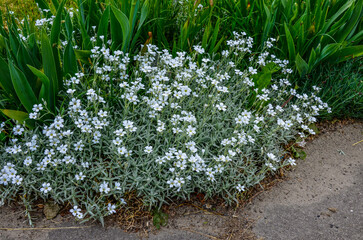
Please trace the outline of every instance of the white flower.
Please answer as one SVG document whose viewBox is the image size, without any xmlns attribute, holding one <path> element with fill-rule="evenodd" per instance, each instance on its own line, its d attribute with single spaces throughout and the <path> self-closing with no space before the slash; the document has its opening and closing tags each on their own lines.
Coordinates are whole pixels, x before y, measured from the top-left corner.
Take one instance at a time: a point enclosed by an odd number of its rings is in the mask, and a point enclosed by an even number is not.
<svg viewBox="0 0 363 240">
<path fill-rule="evenodd" d="M 120 202 L 122 205 L 126 205 L 128 203 L 123 199 L 125 198 L 120 198 Z"/>
<path fill-rule="evenodd" d="M 240 184 L 239 183 L 236 187 L 236 189 L 240 192 L 246 191 L 245 190 L 245 186 Z"/>
<path fill-rule="evenodd" d="M 32 158 L 29 156 L 27 156 L 24 161 L 24 163 L 23 161 L 24 165 L 29 166 L 32 162 Z"/>
<path fill-rule="evenodd" d="M 113 144 L 116 144 L 114 145 L 119 146 L 122 142 L 122 141 L 118 136 L 117 138 L 113 140 Z"/>
<path fill-rule="evenodd" d="M 15 135 L 22 135 L 23 131 L 24 133 L 24 128 L 20 125 L 16 125 L 13 129 L 14 136 Z"/>
<path fill-rule="evenodd" d="M 82 140 L 81 140 L 76 143 L 74 145 L 76 151 L 82 151 L 84 146 L 84 143 L 83 145 Z"/>
<path fill-rule="evenodd" d="M 78 206 L 74 206 L 70 211 L 74 217 L 75 215 L 76 217 L 77 213 L 81 212 L 81 210 L 82 209 L 78 208 Z"/>
<path fill-rule="evenodd" d="M 123 122 L 123 127 L 124 125 L 125 129 L 129 129 L 133 128 L 133 124 L 134 124 L 132 121 L 126 120 L 124 121 Z"/>
<path fill-rule="evenodd" d="M 75 206 L 69 211 L 73 214 L 72 215 L 79 219 L 82 219 L 84 216 L 82 212 L 81 214 L 81 209 L 79 208 L 77 207 L 79 206 Z"/>
<path fill-rule="evenodd" d="M 114 204 L 109 203 L 107 207 L 108 211 L 109 216 L 110 215 L 117 212 L 116 211 L 115 208 L 116 210 L 116 205 Z"/>
<path fill-rule="evenodd" d="M 36 113 L 37 113 L 42 110 L 43 110 L 43 108 L 42 104 L 36 104 L 34 105 L 33 106 L 32 111 Z"/>
<path fill-rule="evenodd" d="M 115 189 L 117 190 L 121 190 L 121 184 L 118 182 L 116 182 L 115 185 Z"/>
<path fill-rule="evenodd" d="M 271 160 L 274 161 L 278 161 L 277 157 L 273 154 L 271 153 L 267 153 L 267 157 Z"/>
<path fill-rule="evenodd" d="M 296 165 L 296 163 L 295 159 L 291 158 L 290 157 L 287 161 L 288 164 L 294 166 Z"/>
<path fill-rule="evenodd" d="M 194 127 L 191 126 L 193 125 L 189 125 L 186 130 L 187 133 L 189 137 L 194 135 L 195 133 L 196 135 L 196 128 Z"/>
<path fill-rule="evenodd" d="M 193 47 L 196 52 L 200 54 L 206 53 L 205 52 L 205 51 L 200 45 L 196 45 Z"/>
<path fill-rule="evenodd" d="M 127 154 L 127 150 L 124 146 L 122 147 L 117 148 L 117 152 L 121 155 L 126 155 Z"/>
<path fill-rule="evenodd" d="M 271 164 L 273 163 L 265 163 L 266 166 L 274 171 L 276 171 L 276 168 Z"/>
<path fill-rule="evenodd" d="M 75 175 L 75 177 L 77 181 L 80 180 L 82 181 L 82 179 L 83 181 L 86 176 L 82 173 L 84 172 L 80 172 L 80 173 Z"/>
<path fill-rule="evenodd" d="M 22 183 L 23 179 L 21 176 L 18 175 L 14 177 L 12 181 L 13 184 L 20 185 Z"/>
<path fill-rule="evenodd" d="M 148 154 L 152 152 L 153 151 L 153 147 L 151 146 L 146 146 L 144 152 L 148 153 Z"/>
<path fill-rule="evenodd" d="M 50 187 L 50 183 L 43 183 L 42 185 L 42 189 L 41 187 L 40 191 L 46 194 L 47 193 L 53 189 Z"/>
<path fill-rule="evenodd" d="M 254 67 L 249 67 L 249 71 L 252 75 L 257 74 L 257 69 L 252 68 Z"/>
<path fill-rule="evenodd" d="M 107 184 L 105 181 L 100 185 L 100 189 L 98 190 L 102 193 L 106 193 L 105 194 L 109 193 L 110 189 L 111 190 L 108 186 L 108 182 Z"/>
<path fill-rule="evenodd" d="M 103 118 L 103 117 L 107 117 L 108 114 L 107 111 L 100 110 L 98 113 L 99 116 Z"/>
<path fill-rule="evenodd" d="M 216 108 L 221 111 L 226 111 L 227 107 L 225 104 L 221 103 L 220 103 L 216 105 Z"/>
</svg>

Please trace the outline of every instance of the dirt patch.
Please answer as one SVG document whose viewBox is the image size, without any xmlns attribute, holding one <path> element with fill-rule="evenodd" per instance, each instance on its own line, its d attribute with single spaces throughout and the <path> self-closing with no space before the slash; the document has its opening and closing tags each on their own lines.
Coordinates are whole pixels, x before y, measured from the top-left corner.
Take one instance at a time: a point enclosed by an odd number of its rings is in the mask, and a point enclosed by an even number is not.
<svg viewBox="0 0 363 240">
<path fill-rule="evenodd" d="M 363 193 L 363 143 L 351 145 L 363 139 L 363 122 L 345 124 L 340 122 L 328 127 L 321 124 L 322 133 L 319 137 L 308 143 L 305 150 L 308 155 L 306 159 L 297 161 L 297 166 L 285 174 L 284 180 L 277 178 L 272 183 L 264 185 L 271 189 L 258 194 L 254 193 L 256 197 L 243 209 L 239 208 L 227 207 L 218 200 L 211 200 L 201 205 L 199 201 L 192 201 L 179 205 L 174 205 L 165 209 L 169 216 L 168 225 L 157 230 L 153 227 L 151 218 L 147 217 L 143 222 L 143 229 L 135 233 L 127 233 L 119 228 L 117 216 L 106 219 L 105 229 L 99 223 L 91 222 L 82 224 L 75 222 L 71 215 L 58 216 L 52 220 L 46 220 L 41 210 L 33 212 L 35 228 L 30 228 L 22 208 L 16 205 L 12 205 L 0 208 L 0 239 L 4 240 L 17 239 L 51 239 L 55 240 L 64 239 L 109 239 L 169 239 L 181 240 L 230 239 L 358 239 L 363 235 L 363 207 L 361 201 Z"/>
</svg>

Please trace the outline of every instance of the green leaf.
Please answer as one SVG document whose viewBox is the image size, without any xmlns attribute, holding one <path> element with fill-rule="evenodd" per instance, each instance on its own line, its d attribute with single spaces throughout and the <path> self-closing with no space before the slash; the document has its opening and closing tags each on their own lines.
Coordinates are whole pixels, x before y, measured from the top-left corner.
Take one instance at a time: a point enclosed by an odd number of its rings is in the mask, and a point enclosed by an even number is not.
<svg viewBox="0 0 363 240">
<path fill-rule="evenodd" d="M 295 47 L 294 42 L 288 27 L 286 23 L 284 25 L 285 30 L 286 38 L 289 54 L 290 63 L 291 62 L 293 62 L 296 56 L 295 55 Z"/>
<path fill-rule="evenodd" d="M 83 5 L 81 1 L 79 0 L 78 3 L 79 14 L 77 14 L 78 18 L 78 21 L 81 32 L 82 40 L 82 48 L 88 50 L 90 49 L 92 45 L 91 42 L 90 38 L 86 30 L 84 19 Z"/>
<path fill-rule="evenodd" d="M 14 88 L 12 82 L 8 65 L 3 58 L 0 57 L 0 82 L 6 92 L 13 95 L 14 96 L 16 96 L 16 93 Z"/>
<path fill-rule="evenodd" d="M 304 75 L 304 74 L 308 73 L 308 72 L 309 67 L 305 60 L 300 57 L 299 52 L 296 56 L 295 62 L 296 66 L 297 69 L 300 74 L 300 75 Z"/>
<path fill-rule="evenodd" d="M 316 58 L 316 53 L 314 49 L 312 49 L 310 55 L 308 63 L 309 70 L 310 72 L 315 64 Z"/>
<path fill-rule="evenodd" d="M 20 124 L 23 124 L 25 120 L 29 118 L 29 114 L 25 112 L 21 111 L 6 109 L 0 109 L 1 112 L 8 117 L 15 120 L 19 121 Z"/>
<path fill-rule="evenodd" d="M 0 34 L 0 48 L 5 49 L 6 47 L 6 45 L 4 37 Z"/>
<path fill-rule="evenodd" d="M 41 40 L 42 52 L 42 59 L 43 63 L 44 73 L 48 78 L 50 82 L 50 94 L 53 96 L 57 96 L 59 89 L 57 75 L 57 70 L 52 48 L 49 41 L 48 37 L 45 32 L 43 32 Z M 56 109 L 50 109 L 53 111 Z M 50 106 L 53 107 L 55 106 Z"/>
<path fill-rule="evenodd" d="M 272 78 L 272 74 L 278 71 L 280 68 L 278 65 L 272 62 L 270 63 L 269 63 L 264 66 L 261 71 L 254 75 L 253 76 L 253 80 L 255 84 L 255 87 L 259 89 L 260 93 L 263 88 L 267 88 L 271 83 Z"/>
<path fill-rule="evenodd" d="M 122 45 L 122 31 L 120 31 L 121 27 L 121 26 L 114 14 L 113 11 L 110 11 L 110 27 L 112 43 L 111 48 L 113 50 L 120 49 Z"/>
<path fill-rule="evenodd" d="M 71 41 L 69 41 L 64 51 L 63 65 L 64 71 L 64 75 L 68 74 L 73 75 L 77 72 L 77 65 L 76 56 L 74 52 L 73 46 Z"/>
<path fill-rule="evenodd" d="M 340 43 L 332 43 L 334 44 L 329 44 L 327 45 L 323 48 L 319 57 L 319 61 L 321 61 L 335 53 L 339 50 L 342 44 Z"/>
<path fill-rule="evenodd" d="M 138 29 L 136 30 L 140 30 L 141 27 L 146 19 L 147 15 L 148 15 L 149 7 L 149 1 L 147 0 L 145 0 L 142 7 L 141 12 L 140 20 L 138 25 Z"/>
<path fill-rule="evenodd" d="M 69 12 L 66 17 L 65 24 L 66 31 L 67 35 L 67 39 L 68 41 L 72 41 L 73 29 L 72 21 L 71 20 Z"/>
<path fill-rule="evenodd" d="M 103 13 L 103 14 L 99 23 L 98 27 L 97 36 L 103 36 L 107 36 L 108 32 L 108 28 L 110 16 L 110 6 L 107 6 L 107 7 Z M 101 39 L 98 39 L 98 45 L 101 45 Z M 104 38 L 107 39 L 106 37 Z"/>
<path fill-rule="evenodd" d="M 56 44 L 58 44 L 61 30 L 61 24 L 63 7 L 65 2 L 65 0 L 63 0 L 59 6 L 57 9 L 56 17 L 55 18 L 52 25 L 51 32 L 50 41 L 51 45 Z"/>
<path fill-rule="evenodd" d="M 9 69 L 13 85 L 16 93 L 21 102 L 25 108 L 28 112 L 31 112 L 32 110 L 33 105 L 37 104 L 38 102 L 36 97 L 30 85 L 25 76 L 17 67 L 12 64 L 12 62 L 9 62 Z"/>
<path fill-rule="evenodd" d="M 55 8 L 58 9 L 59 8 L 59 4 L 58 0 L 52 0 L 52 2 Z"/>
<path fill-rule="evenodd" d="M 216 45 L 218 34 L 220 30 L 219 26 L 220 24 L 220 20 L 221 20 L 219 17 L 215 25 L 214 30 L 210 44 L 210 48 L 208 49 L 210 49 L 209 53 L 215 52 L 214 49 L 218 44 L 217 42 L 217 45 Z M 223 40 L 223 37 L 222 38 Z"/>
<path fill-rule="evenodd" d="M 77 59 L 86 64 L 90 64 L 89 60 L 92 53 L 90 50 L 82 50 L 74 49 L 74 51 L 76 58 Z"/>
<path fill-rule="evenodd" d="M 323 26 L 322 32 L 323 34 L 326 33 L 326 32 L 333 22 L 335 22 L 336 19 L 353 4 L 353 0 L 348 0 L 339 10 L 335 12 L 335 13 Z"/>
<path fill-rule="evenodd" d="M 363 55 L 363 45 L 359 45 L 357 46 L 352 46 L 343 48 L 337 51 L 325 59 L 326 61 L 333 62 L 340 62 L 345 61 L 351 58 L 358 57 Z"/>
<path fill-rule="evenodd" d="M 47 103 L 47 105 L 53 112 L 55 109 L 55 96 L 52 92 L 51 88 L 50 81 L 46 75 L 37 69 L 29 65 L 28 64 L 29 69 L 40 79 L 43 85 L 42 90 L 39 99 L 39 101 L 41 101 L 43 97 L 44 99 Z"/>
<path fill-rule="evenodd" d="M 123 40 L 122 47 L 122 49 L 125 53 L 129 45 L 128 39 L 129 39 L 130 32 L 130 28 L 129 21 L 126 15 L 115 7 L 112 7 L 112 11 L 115 17 L 119 23 L 121 27 Z"/>
</svg>

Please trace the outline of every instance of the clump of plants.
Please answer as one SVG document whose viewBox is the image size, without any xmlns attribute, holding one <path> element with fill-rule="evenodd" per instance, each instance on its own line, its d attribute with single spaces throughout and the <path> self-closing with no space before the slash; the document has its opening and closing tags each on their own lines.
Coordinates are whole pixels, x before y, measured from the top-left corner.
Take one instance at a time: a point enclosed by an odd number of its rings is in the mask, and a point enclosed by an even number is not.
<svg viewBox="0 0 363 240">
<path fill-rule="evenodd" d="M 0 181 L 0 199 L 6 201 L 20 197 L 27 208 L 37 199 L 51 200 L 57 203 L 71 203 L 73 215 L 78 219 L 98 219 L 103 221 L 103 217 L 115 213 L 117 209 L 128 205 L 123 198 L 125 193 L 134 192 L 143 199 L 145 206 L 157 207 L 170 202 L 172 198 L 187 199 L 193 192 L 204 192 L 206 197 L 221 196 L 229 203 L 239 200 L 246 189 L 260 182 L 267 175 L 286 165 L 294 164 L 294 160 L 286 157 L 281 145 L 290 141 L 297 136 L 303 138 L 315 132 L 307 126 L 315 121 L 319 111 L 329 107 L 315 95 L 319 89 L 315 88 L 312 94 L 299 94 L 287 79 L 292 72 L 287 61 L 282 61 L 268 51 L 274 44 L 275 39 L 269 39 L 262 53 L 253 53 L 253 40 L 244 33 L 234 33 L 234 39 L 227 41 L 228 49 L 221 52 L 219 56 L 207 54 L 201 46 L 193 46 L 194 53 L 177 52 L 174 56 L 167 50 L 151 45 L 144 46 L 139 54 L 132 58 L 121 51 L 110 51 L 111 41 L 101 47 L 92 47 L 92 65 L 83 72 L 78 72 L 74 76 L 64 79 L 63 101 L 57 115 L 50 117 L 53 113 L 45 103 L 34 105 L 28 117 L 36 121 L 35 128 L 31 130 L 18 123 L 11 130 L 11 141 L 1 146 Z M 3 122 L 2 131 L 8 127 Z"/>
</svg>

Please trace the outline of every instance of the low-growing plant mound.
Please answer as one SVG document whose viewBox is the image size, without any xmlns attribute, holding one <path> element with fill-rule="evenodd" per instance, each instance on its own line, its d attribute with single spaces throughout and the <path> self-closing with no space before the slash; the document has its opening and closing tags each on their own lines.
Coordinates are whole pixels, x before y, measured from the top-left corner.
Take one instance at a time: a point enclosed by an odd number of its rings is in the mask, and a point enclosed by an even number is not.
<svg viewBox="0 0 363 240">
<path fill-rule="evenodd" d="M 203 192 L 207 197 L 221 196 L 228 202 L 237 201 L 246 189 L 260 182 L 267 174 L 295 161 L 290 158 L 285 160 L 285 153 L 281 146 L 299 135 L 302 139 L 308 134 L 315 133 L 307 126 L 316 120 L 319 111 L 328 107 L 315 95 L 299 94 L 286 78 L 292 71 L 287 67 L 288 62 L 279 60 L 267 51 L 273 44 L 273 39 L 267 40 L 266 51 L 259 54 L 252 53 L 253 39 L 236 33 L 235 39 L 228 41 L 229 49 L 222 52 L 219 57 L 206 55 L 200 46 L 194 46 L 195 53 L 190 56 L 183 52 L 177 52 L 175 57 L 166 50 L 161 50 L 150 44 L 132 59 L 121 51 L 112 52 L 105 46 L 92 48 L 93 63 L 90 72 L 81 72 L 65 81 L 64 101 L 58 115 L 49 122 L 50 112 L 45 105 L 35 105 L 29 118 L 41 120 L 35 129 L 29 130 L 17 124 L 12 131 L 13 139 L 7 145 L 2 147 L 0 183 L 0 200 L 10 200 L 20 196 L 26 206 L 37 199 L 52 200 L 58 203 L 70 202 L 74 207 L 71 211 L 78 219 L 98 218 L 114 213 L 119 207 L 127 204 L 122 197 L 125 193 L 134 192 L 149 206 L 160 206 L 174 198 L 186 199 L 194 192 Z"/>
</svg>

